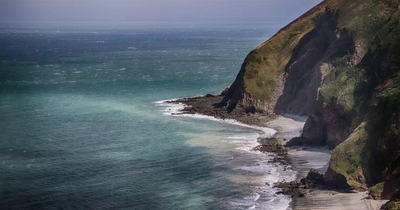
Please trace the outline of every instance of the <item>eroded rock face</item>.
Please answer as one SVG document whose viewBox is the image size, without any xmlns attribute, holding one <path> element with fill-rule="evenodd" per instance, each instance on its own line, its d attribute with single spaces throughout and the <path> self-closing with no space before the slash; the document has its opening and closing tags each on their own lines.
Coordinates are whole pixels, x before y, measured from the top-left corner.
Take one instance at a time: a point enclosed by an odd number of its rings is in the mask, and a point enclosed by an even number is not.
<svg viewBox="0 0 400 210">
<path fill-rule="evenodd" d="M 312 113 L 316 104 L 318 95 L 318 89 L 327 73 L 321 66 L 326 62 L 332 59 L 332 55 L 339 56 L 342 54 L 352 53 L 354 48 L 354 42 L 349 31 L 337 28 L 339 12 L 327 9 L 324 13 L 319 16 L 315 28 L 303 37 L 294 50 L 291 59 L 285 69 L 286 78 L 283 93 L 279 98 L 275 107 L 275 113 L 280 113 L 300 115 L 308 115 Z"/>
<path fill-rule="evenodd" d="M 240 109 L 249 112 L 261 112 L 271 114 L 275 113 L 273 112 L 279 97 L 283 94 L 284 84 L 288 76 L 284 71 L 292 56 L 293 50 L 298 44 L 301 38 L 315 28 L 316 25 L 313 18 L 324 12 L 324 4 L 321 3 L 282 29 L 267 41 L 259 46 L 248 54 L 242 65 L 238 75 L 222 101 L 220 102 L 218 107 L 225 107 L 229 113 L 234 109 Z M 293 60 L 292 64 L 296 61 Z M 315 54 L 310 51 L 310 53 Z"/>
<path fill-rule="evenodd" d="M 382 194 L 373 196 L 384 198 L 390 198 L 394 205 L 400 198 L 400 155 L 400 71 L 400 27 L 400 12 L 396 12 L 378 31 L 369 51 L 357 67 L 363 73 L 354 92 L 354 97 L 358 105 L 351 110 L 344 111 L 343 115 L 348 117 L 351 121 L 350 128 L 356 124 L 357 128 L 352 130 L 350 136 L 346 139 L 333 150 L 329 168 L 325 175 L 325 179 L 334 183 L 345 183 L 355 189 L 359 189 L 364 190 L 382 183 Z"/>
<path fill-rule="evenodd" d="M 345 113 L 345 112 L 341 106 L 333 103 L 324 106 L 320 104 L 315 107 L 316 110 L 310 116 L 306 122 L 303 132 L 302 137 L 309 141 L 314 142 L 315 145 L 326 146 L 331 149 L 333 149 L 338 145 L 344 141 L 350 135 L 352 131 L 351 126 L 351 116 Z"/>
<path fill-rule="evenodd" d="M 237 105 L 242 99 L 245 91 L 244 88 L 244 79 L 245 67 L 247 64 L 247 60 L 245 60 L 234 82 L 229 88 L 227 91 L 226 89 L 223 99 L 218 103 L 214 106 L 218 108 L 227 107 L 227 112 L 232 112 L 234 108 L 235 109 Z"/>
<path fill-rule="evenodd" d="M 356 37 L 354 41 L 348 41 L 352 38 L 348 38 L 347 44 L 337 45 L 339 50 L 343 54 L 337 57 L 337 53 L 325 61 L 332 64 L 332 68 L 326 76 L 322 80 L 318 93 L 317 102 L 306 123 L 304 128 L 302 137 L 307 142 L 313 142 L 313 144 L 325 145 L 332 149 L 347 139 L 354 130 L 363 120 L 367 114 L 372 99 L 374 94 L 374 89 L 380 85 L 397 71 L 387 67 L 395 60 L 392 52 L 386 51 L 383 46 L 378 48 L 375 44 L 382 37 L 373 37 L 369 40 L 363 39 Z M 377 31 L 393 30 L 396 26 L 392 23 L 388 24 L 388 19 L 373 26 L 376 29 L 373 34 L 374 36 Z M 342 51 L 347 48 L 347 54 Z M 392 14 L 396 16 L 393 9 Z M 337 62 L 338 58 L 342 62 Z M 346 44 L 346 41 L 341 42 Z M 343 80 L 340 82 L 336 81 Z"/>
</svg>

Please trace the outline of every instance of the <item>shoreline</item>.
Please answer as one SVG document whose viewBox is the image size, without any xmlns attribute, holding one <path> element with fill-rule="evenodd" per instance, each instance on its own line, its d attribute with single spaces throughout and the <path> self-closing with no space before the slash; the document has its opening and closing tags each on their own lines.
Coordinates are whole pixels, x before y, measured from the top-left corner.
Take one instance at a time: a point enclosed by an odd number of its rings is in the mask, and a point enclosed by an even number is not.
<svg viewBox="0 0 400 210">
<path fill-rule="evenodd" d="M 199 116 L 204 119 L 220 121 L 259 130 L 265 133 L 266 129 L 271 133 L 257 140 L 259 147 L 263 146 L 263 140 L 277 139 L 283 146 L 292 138 L 300 136 L 305 122 L 307 118 L 305 117 L 287 115 L 285 116 L 276 115 L 272 116 L 266 116 L 258 113 L 254 114 L 249 114 L 236 110 L 228 114 L 224 108 L 210 108 L 221 100 L 223 96 L 208 95 L 188 98 L 166 100 L 155 102 L 158 104 L 174 104 L 175 109 L 170 109 L 170 115 L 185 116 Z M 360 209 L 373 210 L 377 210 L 387 201 L 381 200 L 372 200 L 368 199 L 368 192 L 352 193 L 345 193 L 324 189 L 308 189 L 305 197 L 291 197 L 291 201 L 288 208 L 290 210 L 312 210 L 316 209 L 331 210 L 356 210 Z M 302 147 L 289 149 L 283 157 L 279 152 L 275 152 L 277 162 L 290 165 L 291 169 L 297 173 L 295 181 L 299 181 L 301 178 L 306 177 L 308 172 L 312 169 L 316 169 L 319 173 L 324 174 L 329 166 L 330 152 L 327 148 L 315 147 L 309 147 L 306 148 Z M 180 107 L 176 108 L 177 104 Z"/>
<path fill-rule="evenodd" d="M 276 115 L 266 115 L 258 113 L 245 113 L 241 110 L 235 109 L 232 112 L 228 113 L 225 108 L 215 108 L 214 105 L 220 102 L 224 96 L 222 95 L 209 95 L 183 98 L 167 100 L 159 101 L 160 102 L 178 104 L 182 107 L 177 115 L 186 115 L 184 114 L 194 115 L 198 114 L 212 117 L 217 119 L 226 120 L 233 120 L 251 126 L 267 127 L 264 125 L 277 117 Z"/>
</svg>

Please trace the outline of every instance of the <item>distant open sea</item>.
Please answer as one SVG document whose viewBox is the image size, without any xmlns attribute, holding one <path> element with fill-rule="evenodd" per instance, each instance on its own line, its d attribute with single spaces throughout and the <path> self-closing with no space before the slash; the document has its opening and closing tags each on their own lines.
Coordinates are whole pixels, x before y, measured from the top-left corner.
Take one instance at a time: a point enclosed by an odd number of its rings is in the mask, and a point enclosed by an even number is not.
<svg viewBox="0 0 400 210">
<path fill-rule="evenodd" d="M 115 25 L 111 27 L 73 26 L 56 25 L 43 27 L 28 25 L 15 27 L 11 25 L 0 28 L 0 209 L 24 210 L 29 209 L 136 209 L 144 210 L 265 209 L 287 209 L 291 198 L 275 194 L 278 190 L 271 187 L 274 182 L 293 179 L 296 173 L 270 161 L 274 156 L 252 151 L 262 131 L 199 117 L 186 117 L 169 115 L 171 108 L 158 101 L 219 92 L 233 82 L 247 53 L 260 44 L 278 30 L 280 26 L 250 26 L 147 27 L 131 25 Z"/>
</svg>

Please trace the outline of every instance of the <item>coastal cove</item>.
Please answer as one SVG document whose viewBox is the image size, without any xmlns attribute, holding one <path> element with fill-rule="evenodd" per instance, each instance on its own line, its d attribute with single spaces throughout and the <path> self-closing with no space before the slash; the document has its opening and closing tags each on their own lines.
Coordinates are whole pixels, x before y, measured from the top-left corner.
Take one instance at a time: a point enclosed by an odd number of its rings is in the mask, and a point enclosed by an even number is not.
<svg viewBox="0 0 400 210">
<path fill-rule="evenodd" d="M 200 13 L 198 19 L 184 18 L 192 12 L 164 14 L 163 22 L 84 22 L 73 15 L 77 22 L 28 22 L 0 21 L 0 210 L 80 210 L 93 209 L 131 210 L 400 210 L 400 0 L 324 0 L 291 22 L 284 22 L 266 11 L 275 7 L 288 13 L 292 7 L 303 13 L 306 3 L 289 3 L 281 1 L 232 1 L 229 8 L 222 2 L 187 1 L 183 2 L 156 0 L 164 3 L 152 5 L 143 14 L 143 18 L 152 18 L 156 8 L 164 12 L 184 6 Z M 94 0 L 82 12 L 104 8 L 104 14 L 113 7 L 120 9 L 115 20 L 127 18 L 132 12 L 122 5 L 143 6 L 139 1 L 104 2 L 103 6 Z M 244 16 L 242 4 L 254 9 L 248 14 L 272 15 L 270 19 Z M 61 0 L 52 6 L 62 9 L 75 8 L 75 3 Z M 27 4 L 15 0 L 5 3 L 17 10 Z M 210 19 L 228 20 L 233 15 L 242 21 L 215 22 Z M 100 11 L 86 17 L 105 18 Z M 257 4 L 273 6 L 259 8 Z"/>
<path fill-rule="evenodd" d="M 323 174 L 313 169 L 299 182 L 279 183 L 283 194 L 293 194 L 303 197 L 314 189 L 333 189 L 338 192 L 361 192 L 356 199 L 342 199 L 352 195 L 341 195 L 326 199 L 323 195 L 321 204 L 317 201 L 324 193 L 317 194 L 317 199 L 311 199 L 310 203 L 317 202 L 309 208 L 356 209 L 371 209 L 396 210 L 400 209 L 400 116 L 400 31 L 400 4 L 399 0 L 379 1 L 373 0 L 359 1 L 325 0 L 284 27 L 269 39 L 251 51 L 246 57 L 233 83 L 218 96 L 209 94 L 203 97 L 186 98 L 175 102 L 188 105 L 181 112 L 189 114 L 199 113 L 224 119 L 232 118 L 240 122 L 263 127 L 277 115 L 307 116 L 303 129 L 298 137 L 287 139 L 286 147 L 325 147 L 331 149 L 329 164 L 324 166 Z M 271 148 L 279 154 L 287 150 L 282 145 L 278 146 L 277 139 L 263 139 L 260 150 L 267 151 Z"/>
<path fill-rule="evenodd" d="M 200 96 L 189 98 L 167 100 L 156 102 L 159 105 L 163 107 L 164 112 L 168 115 L 179 117 L 187 117 L 199 120 L 209 120 L 251 128 L 261 131 L 262 135 L 252 141 L 262 145 L 266 142 L 277 140 L 284 146 L 290 139 L 301 136 L 304 125 L 307 118 L 293 115 L 283 116 L 272 116 L 248 114 L 246 117 L 239 113 L 235 119 L 235 113 L 226 115 L 224 110 L 210 110 L 209 106 L 221 100 L 220 96 L 208 94 L 207 96 Z M 378 209 L 389 200 L 376 201 L 369 198 L 367 192 L 339 192 L 335 190 L 323 189 L 315 189 L 305 190 L 305 195 L 300 197 L 287 195 L 287 197 L 292 199 L 287 209 L 298 210 L 309 210 L 313 209 L 328 210 L 358 210 L 362 209 L 369 210 L 380 210 Z M 324 174 L 328 169 L 331 151 L 325 147 L 293 147 L 288 149 L 287 153 L 273 152 L 269 151 L 257 154 L 268 154 L 274 157 L 268 164 L 273 162 L 288 166 L 284 168 L 296 175 L 288 179 L 280 179 L 272 184 L 268 183 L 266 184 L 276 189 L 271 191 L 280 194 L 281 190 L 278 183 L 286 183 L 299 180 L 305 178 L 311 169 L 317 170 L 320 174 Z M 264 209 L 262 205 L 256 205 L 254 209 Z M 248 150 L 257 150 L 256 146 Z M 207 143 L 201 145 L 207 147 Z M 258 182 L 263 183 L 261 178 Z M 267 176 L 267 171 L 264 176 Z"/>
<path fill-rule="evenodd" d="M 280 135 L 288 137 L 292 135 L 299 136 L 299 130 L 305 123 L 282 117 L 271 123 L 269 127 L 257 125 L 246 124 L 235 119 L 222 119 L 200 113 L 189 114 L 184 112 L 186 105 L 179 103 L 180 99 L 175 100 L 165 100 L 155 102 L 156 106 L 160 107 L 164 114 L 170 117 L 180 119 L 193 119 L 197 121 L 212 122 L 232 128 L 241 128 L 255 132 L 256 135 L 245 136 L 246 142 L 241 141 L 243 137 L 235 135 L 227 139 L 223 140 L 210 136 L 199 137 L 194 135 L 191 140 L 186 143 L 194 147 L 203 147 L 209 149 L 211 154 L 217 157 L 227 153 L 232 155 L 229 162 L 224 163 L 229 167 L 233 167 L 240 171 L 244 170 L 239 177 L 233 178 L 232 181 L 246 183 L 251 193 L 258 195 L 250 209 L 289 209 L 291 200 L 289 196 L 279 194 L 280 189 L 275 187 L 276 183 L 296 180 L 297 172 L 292 170 L 290 165 L 286 162 L 282 162 L 280 156 L 274 153 L 264 153 L 255 148 L 259 145 L 258 140 L 262 138 L 270 138 L 277 135 Z M 286 130 L 277 130 L 270 128 L 275 126 L 279 127 L 283 123 L 289 125 L 288 122 L 292 123 L 292 129 Z M 281 207 L 271 205 L 271 201 L 278 202 L 283 202 Z M 250 174 L 242 173 L 245 171 Z"/>
</svg>

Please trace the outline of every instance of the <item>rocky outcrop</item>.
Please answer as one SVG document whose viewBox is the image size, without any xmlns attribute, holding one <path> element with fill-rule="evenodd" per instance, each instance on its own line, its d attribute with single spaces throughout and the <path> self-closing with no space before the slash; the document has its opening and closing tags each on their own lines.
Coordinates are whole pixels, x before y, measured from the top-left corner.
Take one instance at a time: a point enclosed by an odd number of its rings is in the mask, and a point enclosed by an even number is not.
<svg viewBox="0 0 400 210">
<path fill-rule="evenodd" d="M 252 149 L 254 150 L 264 152 L 274 153 L 280 156 L 287 155 L 288 149 L 289 148 L 284 147 L 281 141 L 277 140 L 273 138 L 263 138 L 258 140 L 258 141 L 260 144 L 260 145 Z"/>
<path fill-rule="evenodd" d="M 300 181 L 297 181 L 278 183 L 274 186 L 283 190 L 280 191 L 276 193 L 279 194 L 283 194 L 291 196 L 292 198 L 297 197 L 307 197 L 307 195 L 309 195 L 312 190 L 317 189 L 324 189 L 326 188 L 326 184 L 323 178 L 323 175 L 318 172 L 317 170 L 313 169 L 311 169 L 307 175 L 307 177 L 305 178 L 300 179 Z"/>
<path fill-rule="evenodd" d="M 352 131 L 351 124 L 352 120 L 350 116 L 348 116 L 343 107 L 334 103 L 330 103 L 326 105 L 321 105 L 321 100 L 315 107 L 315 110 L 311 114 L 306 122 L 304 127 L 302 136 L 306 141 L 313 142 L 314 145 L 325 146 L 332 149 L 341 143 L 350 135 Z"/>
</svg>

